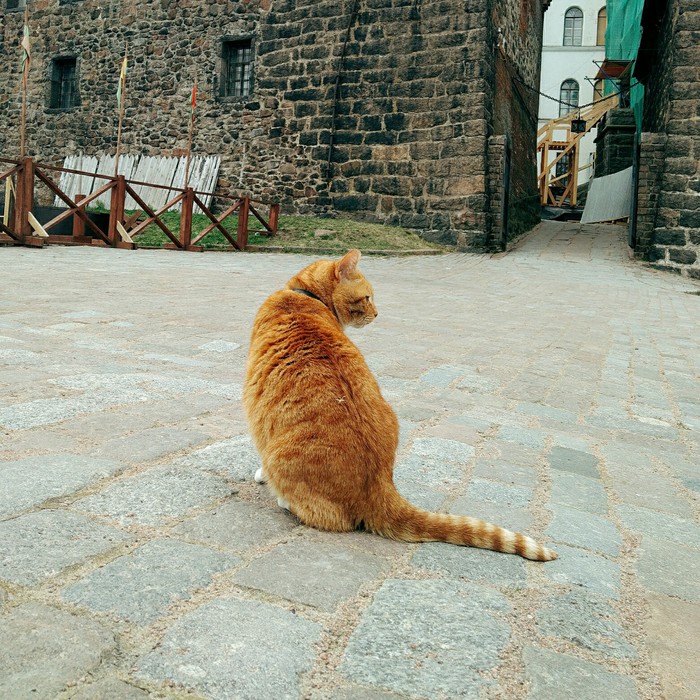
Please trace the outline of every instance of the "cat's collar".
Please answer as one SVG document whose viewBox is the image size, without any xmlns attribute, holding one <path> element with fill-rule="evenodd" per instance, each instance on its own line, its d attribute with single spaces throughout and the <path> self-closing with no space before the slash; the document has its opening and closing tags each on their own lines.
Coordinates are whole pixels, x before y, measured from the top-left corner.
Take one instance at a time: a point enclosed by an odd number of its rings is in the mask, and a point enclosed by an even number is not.
<svg viewBox="0 0 700 700">
<path fill-rule="evenodd" d="M 292 288 L 291 291 L 302 294 L 309 297 L 317 300 L 321 302 L 322 303 L 324 303 L 318 296 L 307 290 L 300 288 Z"/>
<path fill-rule="evenodd" d="M 290 291 L 297 293 L 302 294 L 313 299 L 317 300 L 321 303 L 328 308 L 321 298 L 309 291 L 305 289 L 301 288 L 294 288 Z M 340 322 L 340 318 L 335 308 L 331 308 L 331 310 L 338 321 Z"/>
</svg>

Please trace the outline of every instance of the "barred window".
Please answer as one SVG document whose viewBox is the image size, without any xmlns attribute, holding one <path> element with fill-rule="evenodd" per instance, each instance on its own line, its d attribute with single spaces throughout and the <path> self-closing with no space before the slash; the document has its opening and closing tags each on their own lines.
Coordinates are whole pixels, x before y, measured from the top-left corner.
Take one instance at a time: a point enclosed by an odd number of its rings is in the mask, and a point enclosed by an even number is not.
<svg viewBox="0 0 700 700">
<path fill-rule="evenodd" d="M 77 63 L 76 57 L 61 57 L 52 59 L 50 79 L 51 83 L 50 88 L 49 107 L 53 109 L 68 109 L 79 105 Z"/>
<path fill-rule="evenodd" d="M 221 95 L 225 97 L 241 97 L 250 95 L 252 91 L 253 69 L 253 63 L 252 40 L 223 41 L 222 68 Z"/>
<path fill-rule="evenodd" d="M 579 84 L 576 80 L 568 79 L 561 84 L 560 93 L 559 117 L 563 116 L 575 109 L 579 102 Z"/>
<path fill-rule="evenodd" d="M 565 12 L 563 42 L 563 46 L 582 46 L 583 13 L 582 10 L 577 7 L 571 7 Z"/>
</svg>

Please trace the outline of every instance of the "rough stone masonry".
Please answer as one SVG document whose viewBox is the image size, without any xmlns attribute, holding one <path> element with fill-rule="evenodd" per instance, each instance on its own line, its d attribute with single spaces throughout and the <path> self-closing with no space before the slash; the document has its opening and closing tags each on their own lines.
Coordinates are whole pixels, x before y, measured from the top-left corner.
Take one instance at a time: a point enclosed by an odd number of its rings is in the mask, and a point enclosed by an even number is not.
<svg viewBox="0 0 700 700">
<path fill-rule="evenodd" d="M 116 91 L 122 55 L 129 50 L 122 152 L 149 155 L 180 155 L 186 150 L 192 89 L 196 77 L 198 94 L 193 152 L 222 156 L 219 192 L 281 201 L 288 211 L 323 213 L 331 209 L 420 230 L 433 239 L 482 250 L 495 248 L 538 221 L 535 165 L 536 93 L 522 86 L 538 87 L 542 16 L 548 2 L 491 0 L 423 2 L 419 0 L 181 0 L 37 1 L 29 4 L 32 47 L 27 129 L 28 154 L 59 165 L 68 153 L 114 153 L 117 131 Z M 24 11 L 0 10 L 0 120 L 16 126 L 0 133 L 0 156 L 18 156 L 21 95 L 19 49 Z M 239 96 L 227 95 L 227 46 L 246 41 L 251 49 L 251 81 Z M 62 107 L 54 104 L 65 66 L 74 66 L 75 86 Z M 501 148 L 511 149 L 510 187 L 506 193 Z M 489 147 L 493 138 L 506 139 L 495 152 Z"/>
</svg>

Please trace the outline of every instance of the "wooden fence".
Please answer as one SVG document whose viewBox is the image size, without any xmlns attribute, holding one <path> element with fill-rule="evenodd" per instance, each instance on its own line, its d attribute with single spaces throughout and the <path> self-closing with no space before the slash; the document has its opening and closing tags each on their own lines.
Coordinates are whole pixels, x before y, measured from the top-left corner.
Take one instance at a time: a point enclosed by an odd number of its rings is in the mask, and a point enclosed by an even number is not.
<svg viewBox="0 0 700 700">
<path fill-rule="evenodd" d="M 280 205 L 275 203 L 267 205 L 245 196 L 239 197 L 216 196 L 223 203 L 223 213 L 215 214 L 201 201 L 213 193 L 196 191 L 190 187 L 177 190 L 171 186 L 128 180 L 122 175 L 112 176 L 95 174 L 37 163 L 27 157 L 19 161 L 0 158 L 0 168 L 7 167 L 5 171 L 0 171 L 0 186 L 5 190 L 5 202 L 0 227 L 0 243 L 40 247 L 46 243 L 99 245 L 131 249 L 138 247 L 137 239 L 149 226 L 156 225 L 169 240 L 165 248 L 200 252 L 204 248 L 200 244 L 207 235 L 217 229 L 234 250 L 245 250 L 247 246 L 251 214 L 263 227 L 262 233 L 273 235 L 277 232 Z M 47 222 L 41 224 L 33 213 L 36 185 L 43 185 L 59 200 L 65 204 L 66 209 Z M 69 197 L 53 179 L 62 173 L 99 178 L 105 182 L 86 197 L 79 193 Z M 136 191 L 144 187 L 168 190 L 173 197 L 155 211 Z M 98 225 L 87 213 L 87 207 L 103 198 L 109 193 L 109 207 L 106 227 Z M 180 225 L 177 233 L 171 231 L 162 219 L 163 214 L 174 208 L 180 209 Z M 209 219 L 209 224 L 193 238 L 192 219 L 195 206 Z M 50 230 L 71 217 L 73 221 L 72 236 L 52 235 Z M 132 214 L 127 215 L 126 207 L 127 197 L 139 208 Z M 231 214 L 236 214 L 236 229 L 232 229 L 224 223 Z M 268 207 L 267 220 L 261 213 L 263 207 Z"/>
</svg>

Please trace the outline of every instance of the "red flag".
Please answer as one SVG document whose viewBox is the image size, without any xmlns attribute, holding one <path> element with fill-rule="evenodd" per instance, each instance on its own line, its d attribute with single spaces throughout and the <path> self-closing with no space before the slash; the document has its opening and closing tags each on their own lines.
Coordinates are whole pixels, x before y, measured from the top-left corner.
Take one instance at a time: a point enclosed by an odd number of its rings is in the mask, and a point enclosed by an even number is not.
<svg viewBox="0 0 700 700">
<path fill-rule="evenodd" d="M 197 93 L 197 85 L 195 80 L 192 91 L 191 100 L 191 118 L 194 119 L 195 109 L 196 109 Z"/>
</svg>

